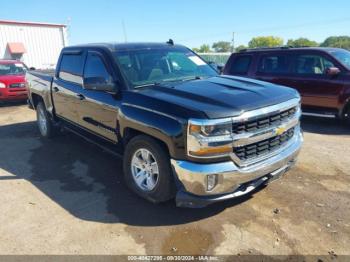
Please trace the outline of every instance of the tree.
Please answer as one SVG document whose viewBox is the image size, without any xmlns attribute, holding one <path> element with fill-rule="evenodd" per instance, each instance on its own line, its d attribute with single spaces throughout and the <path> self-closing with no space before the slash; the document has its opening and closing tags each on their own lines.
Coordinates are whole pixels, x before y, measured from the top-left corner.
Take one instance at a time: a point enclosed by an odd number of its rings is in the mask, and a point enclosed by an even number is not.
<svg viewBox="0 0 350 262">
<path fill-rule="evenodd" d="M 306 38 L 299 38 L 294 40 L 293 39 L 289 39 L 287 42 L 287 46 L 298 47 L 315 47 L 320 45 L 317 42 L 310 40 Z"/>
<path fill-rule="evenodd" d="M 350 36 L 331 36 L 333 37 L 329 37 L 319 46 L 326 47 L 336 47 L 340 48 L 349 49 L 350 51 Z"/>
<path fill-rule="evenodd" d="M 231 50 L 231 43 L 229 42 L 224 41 L 221 41 L 213 43 L 212 47 L 215 51 L 216 52 L 230 52 Z"/>
<path fill-rule="evenodd" d="M 248 44 L 249 48 L 266 47 L 273 47 L 282 46 L 283 44 L 283 39 L 279 37 L 269 36 L 263 36 L 259 37 L 256 37 L 252 38 Z"/>
<path fill-rule="evenodd" d="M 236 50 L 234 51 L 239 52 L 241 50 L 249 48 L 248 47 L 244 45 L 240 45 L 234 49 Z"/>
<path fill-rule="evenodd" d="M 208 44 L 204 44 L 202 45 L 198 48 L 192 48 L 193 51 L 197 53 L 207 53 L 211 52 L 210 46 Z"/>
</svg>

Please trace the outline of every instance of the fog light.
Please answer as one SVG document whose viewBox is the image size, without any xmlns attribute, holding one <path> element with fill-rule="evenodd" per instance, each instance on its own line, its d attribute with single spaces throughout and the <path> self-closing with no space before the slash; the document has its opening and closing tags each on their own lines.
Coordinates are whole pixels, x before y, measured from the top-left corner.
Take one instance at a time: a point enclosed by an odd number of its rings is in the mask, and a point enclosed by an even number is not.
<svg viewBox="0 0 350 262">
<path fill-rule="evenodd" d="M 207 175 L 207 191 L 209 191 L 213 190 L 216 185 L 217 185 L 218 179 L 217 174 L 209 174 L 211 175 Z"/>
</svg>

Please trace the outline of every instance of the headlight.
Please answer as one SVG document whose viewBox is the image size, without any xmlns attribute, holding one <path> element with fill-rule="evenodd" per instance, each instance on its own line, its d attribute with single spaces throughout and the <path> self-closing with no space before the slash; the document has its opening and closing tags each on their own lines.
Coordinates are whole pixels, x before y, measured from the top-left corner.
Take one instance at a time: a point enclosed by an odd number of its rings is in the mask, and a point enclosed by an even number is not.
<svg viewBox="0 0 350 262">
<path fill-rule="evenodd" d="M 232 123 L 231 119 L 215 120 L 198 120 L 190 119 L 188 124 L 187 145 L 187 152 L 189 156 L 200 158 L 209 158 L 216 157 L 225 156 L 229 155 L 232 151 Z"/>
<path fill-rule="evenodd" d="M 6 88 L 6 85 L 4 83 L 0 82 L 0 88 Z"/>
</svg>

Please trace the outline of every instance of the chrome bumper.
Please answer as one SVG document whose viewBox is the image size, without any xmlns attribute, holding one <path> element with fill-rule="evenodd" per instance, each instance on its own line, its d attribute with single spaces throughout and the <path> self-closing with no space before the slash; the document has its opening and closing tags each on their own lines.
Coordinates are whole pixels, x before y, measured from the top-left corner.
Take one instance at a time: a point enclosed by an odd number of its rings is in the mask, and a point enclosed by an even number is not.
<svg viewBox="0 0 350 262">
<path fill-rule="evenodd" d="M 244 167 L 240 167 L 231 161 L 221 163 L 205 164 L 194 163 L 187 161 L 171 160 L 171 163 L 174 173 L 183 186 L 183 191 L 192 195 L 205 197 L 222 195 L 220 197 L 222 198 L 224 194 L 230 194 L 231 198 L 236 196 L 233 194 L 241 185 L 252 181 L 256 181 L 270 174 L 274 174 L 276 172 L 288 170 L 294 163 L 299 152 L 303 141 L 303 135 L 299 130 L 288 145 L 276 154 L 263 161 Z M 211 174 L 217 174 L 218 178 L 217 184 L 212 191 L 207 191 L 207 175 Z"/>
</svg>

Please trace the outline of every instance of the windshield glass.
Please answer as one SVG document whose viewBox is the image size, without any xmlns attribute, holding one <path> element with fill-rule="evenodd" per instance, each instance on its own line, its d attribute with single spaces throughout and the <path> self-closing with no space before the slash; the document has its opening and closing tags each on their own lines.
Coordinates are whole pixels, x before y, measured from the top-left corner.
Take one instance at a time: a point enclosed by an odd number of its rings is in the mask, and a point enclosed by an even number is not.
<svg viewBox="0 0 350 262">
<path fill-rule="evenodd" d="M 349 69 L 350 69 L 350 52 L 346 50 L 340 50 L 338 51 L 331 51 L 330 53 L 333 55 L 343 64 Z"/>
<path fill-rule="evenodd" d="M 20 63 L 13 63 L 9 64 L 0 64 L 0 76 L 9 75 L 23 75 L 25 74 L 24 65 Z"/>
<path fill-rule="evenodd" d="M 199 57 L 186 48 L 168 47 L 164 47 L 160 48 L 132 49 L 115 52 L 115 58 L 124 74 L 130 82 L 135 88 L 151 84 L 178 81 L 184 81 L 193 79 L 204 78 L 217 75 L 216 71 Z"/>
</svg>

